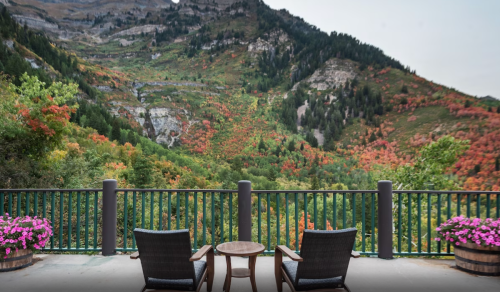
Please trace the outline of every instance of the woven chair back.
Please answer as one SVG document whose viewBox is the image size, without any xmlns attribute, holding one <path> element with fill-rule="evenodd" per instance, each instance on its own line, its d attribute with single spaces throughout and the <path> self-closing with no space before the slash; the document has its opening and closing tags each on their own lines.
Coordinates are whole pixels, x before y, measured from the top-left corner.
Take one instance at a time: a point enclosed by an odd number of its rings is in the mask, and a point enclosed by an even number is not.
<svg viewBox="0 0 500 292">
<path fill-rule="evenodd" d="M 296 282 L 298 284 L 299 279 L 324 279 L 342 276 L 341 277 L 345 278 L 349 264 L 351 252 L 353 248 L 357 231 L 354 227 L 349 229 L 331 231 L 309 230 L 304 230 L 300 256 L 303 258 L 303 261 L 298 263 Z"/>
<path fill-rule="evenodd" d="M 191 244 L 189 230 L 161 231 L 155 231 L 135 228 L 134 233 L 139 253 L 144 276 L 146 283 L 148 278 L 165 279 L 192 279 L 195 284 L 195 272 L 193 262 L 189 261 L 192 254 Z"/>
</svg>

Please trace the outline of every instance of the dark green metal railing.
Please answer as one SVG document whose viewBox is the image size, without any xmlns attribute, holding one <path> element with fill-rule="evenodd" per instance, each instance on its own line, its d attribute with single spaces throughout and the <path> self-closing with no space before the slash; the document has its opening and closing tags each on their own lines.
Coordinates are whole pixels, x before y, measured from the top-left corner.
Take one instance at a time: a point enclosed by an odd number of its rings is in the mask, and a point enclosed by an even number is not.
<svg viewBox="0 0 500 292">
<path fill-rule="evenodd" d="M 224 242 L 237 240 L 237 225 L 233 223 L 237 220 L 237 208 L 233 208 L 237 201 L 237 196 L 232 195 L 238 191 L 232 190 L 204 190 L 142 189 L 117 189 L 118 197 L 118 206 L 117 251 L 128 252 L 137 250 L 136 243 L 132 232 L 136 228 L 144 228 L 152 230 L 170 230 L 189 229 L 192 237 L 192 247 L 194 251 L 202 246 L 208 244 L 216 245 Z"/>
<path fill-rule="evenodd" d="M 273 253 L 275 246 L 283 244 L 299 252 L 302 231 L 306 229 L 327 230 L 356 227 L 358 232 L 353 249 L 365 255 L 374 255 L 378 253 L 378 190 L 358 191 L 329 190 L 325 191 L 252 191 L 252 241 L 262 243 L 266 248 L 265 253 Z M 216 245 L 225 242 L 238 240 L 238 191 L 232 190 L 117 189 L 117 251 L 128 252 L 137 250 L 133 228 L 145 228 L 155 230 L 168 230 L 189 229 L 192 237 L 192 246 L 195 250 L 206 244 Z M 453 246 L 432 240 L 436 235 L 435 228 L 448 219 L 459 215 L 484 218 L 500 218 L 500 192 L 454 191 L 393 191 L 393 239 L 394 255 L 403 256 L 437 256 L 453 255 Z M 64 252 L 101 252 L 102 238 L 102 189 L 74 189 L 66 190 L 44 189 L 32 190 L 0 190 L 0 215 L 45 217 L 50 220 L 55 234 L 44 250 Z"/>
<path fill-rule="evenodd" d="M 101 212 L 99 208 L 102 204 L 102 190 L 98 189 L 70 189 L 66 190 L 52 189 L 40 189 L 36 190 L 24 189 L 18 189 L 14 190 L 0 190 L 0 217 L 8 214 L 13 217 L 24 216 L 48 218 L 51 222 L 54 234 L 51 238 L 49 244 L 43 249 L 46 251 L 61 251 L 96 252 L 101 250 L 101 234 L 102 230 L 101 217 Z"/>
<path fill-rule="evenodd" d="M 394 255 L 405 256 L 426 256 L 453 255 L 454 248 L 449 244 L 443 244 L 439 241 L 432 240 L 437 236 L 436 228 L 447 220 L 453 217 L 463 215 L 467 217 L 478 218 L 500 218 L 500 192 L 460 191 L 394 191 L 393 200 L 397 216 L 394 216 L 394 224 L 395 228 L 394 241 L 396 249 Z"/>
<path fill-rule="evenodd" d="M 376 228 L 375 224 L 377 208 L 376 204 L 378 191 L 327 191 L 252 191 L 256 202 L 253 207 L 253 226 L 257 226 L 257 233 L 252 240 L 261 243 L 266 247 L 265 253 L 272 254 L 276 245 L 286 244 L 290 249 L 300 252 L 301 233 L 306 229 L 325 230 L 331 230 L 355 227 L 359 230 L 354 249 L 366 255 L 377 254 Z"/>
</svg>

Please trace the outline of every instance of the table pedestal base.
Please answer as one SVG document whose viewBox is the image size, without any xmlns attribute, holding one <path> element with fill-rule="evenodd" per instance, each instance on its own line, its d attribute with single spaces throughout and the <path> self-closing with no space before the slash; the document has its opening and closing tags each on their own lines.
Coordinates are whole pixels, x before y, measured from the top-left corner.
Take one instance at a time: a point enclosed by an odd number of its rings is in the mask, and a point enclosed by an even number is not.
<svg viewBox="0 0 500 292">
<path fill-rule="evenodd" d="M 249 277 L 252 287 L 253 292 L 257 292 L 257 289 L 255 279 L 255 268 L 257 256 L 249 256 L 249 268 L 236 268 L 232 269 L 231 264 L 231 257 L 226 255 L 227 272 L 223 288 L 223 291 L 230 292 L 231 278 L 245 278 Z"/>
</svg>

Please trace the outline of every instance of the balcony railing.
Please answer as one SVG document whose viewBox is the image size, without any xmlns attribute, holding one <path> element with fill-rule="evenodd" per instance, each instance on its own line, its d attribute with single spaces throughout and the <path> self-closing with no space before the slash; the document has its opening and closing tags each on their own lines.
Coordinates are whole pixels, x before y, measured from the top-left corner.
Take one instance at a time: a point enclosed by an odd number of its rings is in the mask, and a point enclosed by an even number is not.
<svg viewBox="0 0 500 292">
<path fill-rule="evenodd" d="M 309 228 L 325 230 L 357 227 L 358 234 L 354 248 L 362 254 L 389 257 L 393 255 L 453 255 L 453 246 L 432 240 L 436 235 L 435 228 L 453 216 L 464 215 L 468 217 L 499 218 L 500 204 L 500 192 L 454 191 L 393 191 L 391 182 L 382 182 L 383 186 L 377 190 L 357 191 L 330 190 L 324 191 L 251 191 L 250 182 L 239 182 L 239 190 L 117 189 L 116 181 L 108 180 L 103 183 L 103 189 L 38 189 L 0 190 L 0 217 L 7 213 L 13 216 L 36 216 L 48 218 L 52 223 L 54 235 L 44 250 L 58 252 L 102 252 L 106 254 L 135 251 L 136 245 L 132 230 L 137 227 L 158 230 L 190 229 L 192 239 L 192 246 L 195 250 L 206 244 L 216 245 L 223 242 L 239 240 L 250 240 L 264 244 L 268 253 L 273 253 L 275 246 L 285 244 L 295 251 L 299 252 L 302 231 Z"/>
</svg>

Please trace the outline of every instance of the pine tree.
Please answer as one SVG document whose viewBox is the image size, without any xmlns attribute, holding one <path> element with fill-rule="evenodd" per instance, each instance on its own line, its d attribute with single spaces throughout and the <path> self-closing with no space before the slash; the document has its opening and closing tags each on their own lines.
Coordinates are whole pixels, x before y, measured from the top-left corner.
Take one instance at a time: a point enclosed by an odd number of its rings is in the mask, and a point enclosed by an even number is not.
<svg viewBox="0 0 500 292">
<path fill-rule="evenodd" d="M 265 152 L 266 150 L 266 144 L 265 144 L 263 139 L 262 136 L 258 145 L 258 148 L 259 152 Z"/>
<path fill-rule="evenodd" d="M 237 157 L 235 158 L 234 158 L 231 164 L 231 168 L 232 170 L 241 174 L 242 173 L 242 169 L 243 165 L 241 158 Z"/>
<path fill-rule="evenodd" d="M 272 167 L 271 167 L 268 172 L 268 180 L 270 181 L 274 181 L 272 182 L 276 181 L 276 172 L 274 168 Z"/>
<path fill-rule="evenodd" d="M 498 112 L 500 115 L 500 106 L 498 106 L 497 110 L 497 114 Z"/>
<path fill-rule="evenodd" d="M 120 131 L 120 127 L 118 119 L 114 119 L 112 126 L 111 136 L 111 140 L 114 141 L 120 141 L 121 134 Z"/>
<path fill-rule="evenodd" d="M 303 151 L 304 149 L 304 143 L 301 143 L 300 150 Z"/>
<path fill-rule="evenodd" d="M 131 130 L 130 129 L 127 135 L 127 142 L 128 142 L 134 146 L 135 146 L 137 142 L 135 136 L 134 132 Z"/>
<path fill-rule="evenodd" d="M 317 175 L 312 175 L 310 180 L 311 190 L 318 190 L 319 188 L 319 181 Z"/>
<path fill-rule="evenodd" d="M 152 181 L 152 164 L 147 158 L 142 156 L 143 155 L 139 155 L 135 160 L 133 164 L 133 182 L 137 188 L 144 188 L 148 186 L 149 186 Z"/>
<path fill-rule="evenodd" d="M 311 146 L 317 148 L 318 146 L 318 142 L 317 138 L 313 135 L 312 136 L 312 141 Z"/>
<path fill-rule="evenodd" d="M 274 153 L 276 157 L 279 157 L 281 153 L 281 149 L 279 145 L 277 145 L 275 150 Z"/>
<path fill-rule="evenodd" d="M 495 163 L 495 169 L 496 171 L 500 171 L 500 157 L 497 157 Z"/>
<path fill-rule="evenodd" d="M 291 152 L 295 151 L 295 141 L 293 140 L 291 140 L 288 145 L 288 150 Z"/>
<path fill-rule="evenodd" d="M 377 138 L 376 137 L 374 132 L 372 132 L 369 138 L 369 143 L 371 143 L 375 141 L 376 141 Z"/>
</svg>

